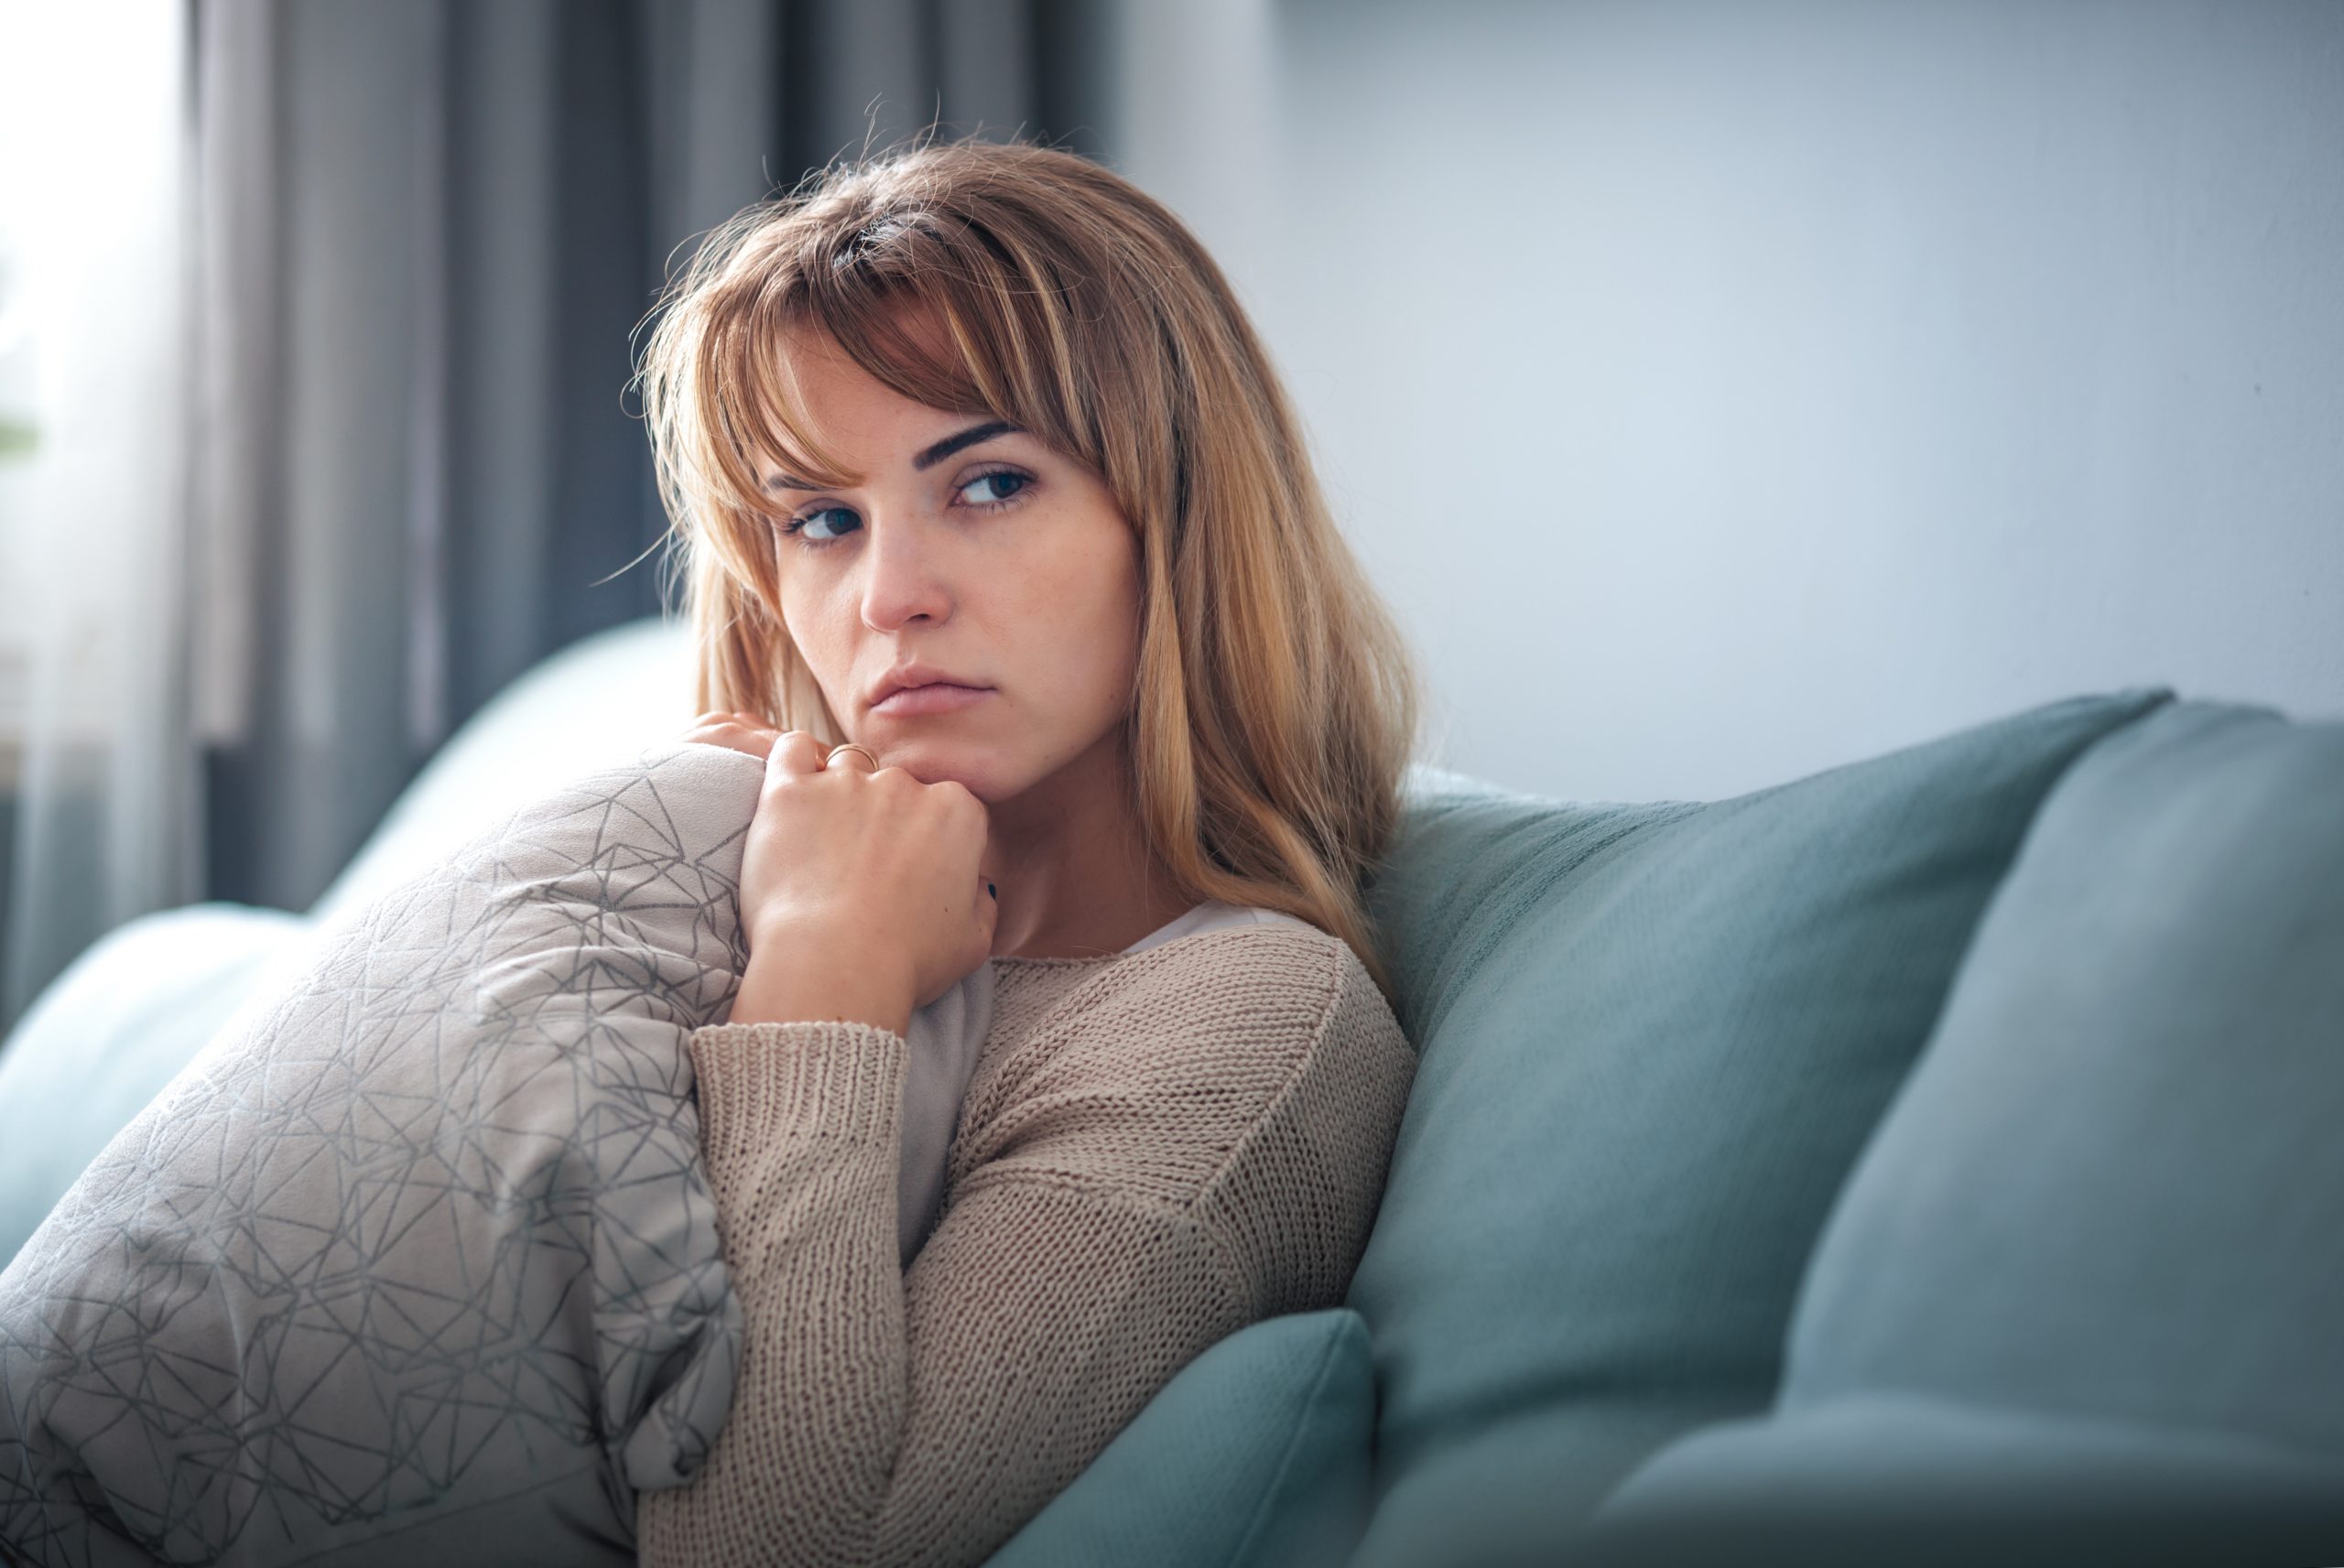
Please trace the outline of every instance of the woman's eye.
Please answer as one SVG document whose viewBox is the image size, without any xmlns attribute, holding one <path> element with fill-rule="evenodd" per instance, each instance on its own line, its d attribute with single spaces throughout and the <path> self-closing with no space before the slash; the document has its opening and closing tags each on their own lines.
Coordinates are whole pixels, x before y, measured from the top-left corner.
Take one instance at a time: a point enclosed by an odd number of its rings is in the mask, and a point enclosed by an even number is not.
<svg viewBox="0 0 2344 1568">
<path fill-rule="evenodd" d="M 1009 470 L 995 470 L 980 475 L 960 488 L 960 493 L 973 504 L 982 505 L 997 504 L 1015 495 L 1032 482 L 1027 476 Z M 998 486 L 1006 486 L 1006 489 L 991 489 Z"/>
<path fill-rule="evenodd" d="M 839 532 L 823 532 L 829 525 L 822 521 L 834 515 L 849 519 L 851 526 L 859 526 L 852 511 L 842 507 L 824 507 L 800 515 L 791 520 L 785 531 L 815 543 L 829 543 L 839 536 Z"/>
<path fill-rule="evenodd" d="M 780 531 L 811 547 L 831 544 L 861 526 L 860 520 L 851 509 L 843 506 L 824 506 L 789 518 Z M 1035 483 L 1031 476 L 1004 469 L 982 473 L 959 487 L 958 493 L 964 503 L 983 510 L 1008 505 Z"/>
</svg>

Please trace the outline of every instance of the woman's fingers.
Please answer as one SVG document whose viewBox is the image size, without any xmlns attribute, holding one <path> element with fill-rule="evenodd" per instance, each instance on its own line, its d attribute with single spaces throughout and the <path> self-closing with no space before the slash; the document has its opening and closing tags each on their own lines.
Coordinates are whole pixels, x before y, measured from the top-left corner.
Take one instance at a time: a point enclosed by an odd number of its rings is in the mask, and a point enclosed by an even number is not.
<svg viewBox="0 0 2344 1568">
<path fill-rule="evenodd" d="M 901 767 L 877 767 L 866 752 L 842 752 L 808 731 L 788 730 L 776 737 L 743 850 L 738 897 L 739 917 L 751 953 L 779 941 L 794 946 L 806 965 L 863 965 L 903 989 L 911 1008 L 926 1005 L 988 957 L 998 919 L 997 895 L 980 873 L 989 831 L 986 806 L 967 786 L 949 779 L 929 785 Z M 844 775 L 825 781 L 814 776 L 826 772 Z"/>
<path fill-rule="evenodd" d="M 826 747 L 809 732 L 795 730 L 782 732 L 775 741 L 768 762 L 769 772 L 799 776 L 821 772 Z"/>
<path fill-rule="evenodd" d="M 772 748 L 776 735 L 770 729 L 753 727 L 721 719 L 710 719 L 687 730 L 681 738 L 686 742 L 722 746 L 765 759 Z"/>
<path fill-rule="evenodd" d="M 766 759 L 775 770 L 798 776 L 820 772 L 832 765 L 852 767 L 867 773 L 876 771 L 877 764 L 867 750 L 841 752 L 835 765 L 829 761 L 832 749 L 809 732 L 799 730 L 777 730 L 754 716 L 727 711 L 714 711 L 700 715 L 684 735 L 685 741 L 722 745 Z"/>
</svg>

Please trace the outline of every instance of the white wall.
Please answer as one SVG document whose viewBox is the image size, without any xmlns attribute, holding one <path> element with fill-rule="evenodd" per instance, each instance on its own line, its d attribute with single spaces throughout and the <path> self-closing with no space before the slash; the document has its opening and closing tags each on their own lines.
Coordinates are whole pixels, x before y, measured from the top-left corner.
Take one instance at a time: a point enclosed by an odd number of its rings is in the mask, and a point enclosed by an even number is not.
<svg viewBox="0 0 2344 1568">
<path fill-rule="evenodd" d="M 1185 215 L 1229 268 L 1301 402 L 1340 516 L 1423 652 L 1436 693 L 1436 761 L 1523 789 L 1580 798 L 1716 797 L 1769 784 L 2064 696 L 2139 684 L 2344 719 L 2344 4 L 1774 2 L 1502 5 L 1495 0 L 1127 0 L 1118 166 Z"/>
</svg>

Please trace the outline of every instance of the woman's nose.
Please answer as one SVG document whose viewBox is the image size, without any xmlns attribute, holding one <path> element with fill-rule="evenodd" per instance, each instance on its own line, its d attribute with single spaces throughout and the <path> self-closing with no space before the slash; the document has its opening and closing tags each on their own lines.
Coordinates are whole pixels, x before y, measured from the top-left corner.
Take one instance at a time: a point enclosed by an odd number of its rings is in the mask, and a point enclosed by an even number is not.
<svg viewBox="0 0 2344 1568">
<path fill-rule="evenodd" d="M 861 595 L 863 619 L 874 631 L 890 632 L 918 617 L 939 622 L 950 613 L 951 596 L 943 577 L 944 565 L 926 521 L 915 517 L 874 521 L 861 563 L 865 574 Z"/>
</svg>

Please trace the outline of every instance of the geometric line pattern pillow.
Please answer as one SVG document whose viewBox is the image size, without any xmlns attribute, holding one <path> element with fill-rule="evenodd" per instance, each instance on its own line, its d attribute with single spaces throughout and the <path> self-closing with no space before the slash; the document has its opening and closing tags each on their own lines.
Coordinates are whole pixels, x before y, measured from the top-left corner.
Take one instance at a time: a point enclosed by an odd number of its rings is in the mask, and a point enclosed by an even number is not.
<svg viewBox="0 0 2344 1568">
<path fill-rule="evenodd" d="M 298 983 L 247 1005 L 84 1172 L 0 1279 L 0 1543 L 38 1563 L 409 1562 L 427 1542 L 456 1545 L 487 1562 L 633 1560 L 634 1490 L 683 1485 L 703 1461 L 731 1407 L 740 1329 L 702 1167 L 686 1038 L 728 1009 L 744 957 L 736 904 L 742 850 L 765 767 L 725 748 L 675 741 L 532 802 L 455 854 L 347 916 Z"/>
</svg>

